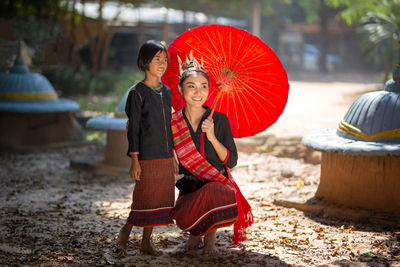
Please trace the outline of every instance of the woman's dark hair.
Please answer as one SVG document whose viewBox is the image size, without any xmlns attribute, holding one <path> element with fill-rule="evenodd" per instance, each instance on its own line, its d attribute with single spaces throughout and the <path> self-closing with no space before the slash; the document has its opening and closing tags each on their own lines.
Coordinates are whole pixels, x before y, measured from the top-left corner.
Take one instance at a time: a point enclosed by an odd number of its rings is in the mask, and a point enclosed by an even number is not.
<svg viewBox="0 0 400 267">
<path fill-rule="evenodd" d="M 137 60 L 137 65 L 139 69 L 140 70 L 144 72 L 149 69 L 149 64 L 152 60 L 153 58 L 158 52 L 163 51 L 166 53 L 168 60 L 168 54 L 167 49 L 161 42 L 153 40 L 148 40 L 140 48 Z"/>
<path fill-rule="evenodd" d="M 203 71 L 199 70 L 192 70 L 185 72 L 180 78 L 179 85 L 182 86 L 184 82 L 188 77 L 194 73 L 200 74 L 201 75 L 205 78 L 207 79 L 207 80 L 209 84 L 209 77 L 207 73 Z"/>
</svg>

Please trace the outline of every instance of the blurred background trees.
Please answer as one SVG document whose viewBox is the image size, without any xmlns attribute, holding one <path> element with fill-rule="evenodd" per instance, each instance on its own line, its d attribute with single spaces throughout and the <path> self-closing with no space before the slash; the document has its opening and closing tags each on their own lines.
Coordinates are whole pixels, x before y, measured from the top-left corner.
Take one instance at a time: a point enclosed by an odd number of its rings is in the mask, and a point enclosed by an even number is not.
<svg viewBox="0 0 400 267">
<path fill-rule="evenodd" d="M 29 48 L 29 59 L 33 60 L 32 65 L 40 65 L 44 55 L 44 49 L 48 43 L 57 41 L 62 38 L 63 30 L 61 25 L 58 21 L 59 16 L 67 11 L 60 0 L 40 0 L 36 1 L 20 0 L 5 0 L 0 3 L 0 18 L 11 20 L 13 22 L 3 26 L 3 30 L 7 32 L 1 39 L 3 46 L 7 41 L 16 40 L 14 41 L 22 40 Z M 6 59 L 16 53 L 16 46 L 13 51 L 5 50 L 0 50 L 1 56 L 1 69 L 9 68 L 12 61 Z"/>
<path fill-rule="evenodd" d="M 59 93 L 72 95 L 87 94 L 114 94 L 120 88 L 133 83 L 142 77 L 135 68 L 136 56 L 141 43 L 148 39 L 164 40 L 169 44 L 176 36 L 190 28 L 204 24 L 215 23 L 227 24 L 242 28 L 256 34 L 275 50 L 289 73 L 298 71 L 317 72 L 358 71 L 383 72 L 385 81 L 399 56 L 400 0 L 249 0 L 235 0 L 225 1 L 203 0 L 192 1 L 182 0 L 4 0 L 0 2 L 0 19 L 1 25 L 0 43 L 1 69 L 9 68 L 16 50 L 16 40 L 23 40 L 31 58 L 30 67 L 43 72 L 51 81 Z"/>
<path fill-rule="evenodd" d="M 383 66 L 384 74 L 384 80 L 387 79 L 395 64 L 400 62 L 400 51 L 398 43 L 400 40 L 400 0 L 367 0 L 369 1 L 357 0 L 350 1 L 346 0 L 328 0 L 327 3 L 336 8 L 341 8 L 340 17 L 349 25 L 356 25 L 359 36 L 360 47 L 372 66 Z"/>
</svg>

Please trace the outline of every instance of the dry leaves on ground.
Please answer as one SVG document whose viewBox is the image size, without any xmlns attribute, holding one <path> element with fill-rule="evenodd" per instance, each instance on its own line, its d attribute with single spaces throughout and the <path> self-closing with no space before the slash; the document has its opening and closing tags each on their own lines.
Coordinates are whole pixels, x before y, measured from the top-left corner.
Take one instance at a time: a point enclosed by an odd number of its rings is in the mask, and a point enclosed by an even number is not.
<svg viewBox="0 0 400 267">
<path fill-rule="evenodd" d="M 231 244 L 232 227 L 218 230 L 217 244 L 220 254 L 218 258 L 208 259 L 201 256 L 190 257 L 182 253 L 182 247 L 188 235 L 173 225 L 155 228 L 153 239 L 155 246 L 165 253 L 160 257 L 145 256 L 139 253 L 141 229 L 135 227 L 131 235 L 126 257 L 118 258 L 112 253 L 114 241 L 129 212 L 133 184 L 128 176 L 101 177 L 82 171 L 70 169 L 69 160 L 78 156 L 103 153 L 101 146 L 91 145 L 35 153 L 0 155 L 0 182 L 2 190 L 0 205 L 0 261 L 2 265 L 50 266 L 103 265 L 112 264 L 116 265 L 155 266 L 161 265 L 170 266 L 315 266 L 393 266 L 400 265 L 400 232 L 376 225 L 364 224 L 322 216 L 313 216 L 296 210 L 274 205 L 273 199 L 294 199 L 301 202 L 312 198 L 319 181 L 319 165 L 306 164 L 300 159 L 274 157 L 266 153 L 240 153 L 238 166 L 233 170 L 233 175 L 253 208 L 255 223 L 248 231 L 248 240 L 237 246 Z"/>
</svg>

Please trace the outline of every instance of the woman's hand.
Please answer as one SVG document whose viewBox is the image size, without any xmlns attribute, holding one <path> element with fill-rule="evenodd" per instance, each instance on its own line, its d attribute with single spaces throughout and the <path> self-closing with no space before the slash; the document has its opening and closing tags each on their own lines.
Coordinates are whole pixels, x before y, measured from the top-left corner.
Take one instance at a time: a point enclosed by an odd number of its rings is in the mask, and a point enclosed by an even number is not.
<svg viewBox="0 0 400 267">
<path fill-rule="evenodd" d="M 136 181 L 140 181 L 141 169 L 137 156 L 138 155 L 132 155 L 132 159 L 131 164 L 130 171 L 129 171 L 131 179 L 135 180 Z"/>
<path fill-rule="evenodd" d="M 224 162 L 228 154 L 228 152 L 224 145 L 220 143 L 216 137 L 215 138 L 214 127 L 214 123 L 212 118 L 207 118 L 202 124 L 202 131 L 206 133 L 207 137 L 207 138 L 214 148 L 221 162 Z"/>
<path fill-rule="evenodd" d="M 206 133 L 207 137 L 208 140 L 212 143 L 217 140 L 214 133 L 214 123 L 212 118 L 206 118 L 208 119 L 204 120 L 201 127 L 202 131 Z"/>
</svg>

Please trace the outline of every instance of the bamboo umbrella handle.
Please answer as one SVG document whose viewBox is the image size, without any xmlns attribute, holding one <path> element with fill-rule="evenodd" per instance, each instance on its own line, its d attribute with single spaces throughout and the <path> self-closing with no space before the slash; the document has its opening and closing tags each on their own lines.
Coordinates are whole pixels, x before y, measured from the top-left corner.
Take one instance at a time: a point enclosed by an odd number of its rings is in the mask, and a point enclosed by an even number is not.
<svg viewBox="0 0 400 267">
<path fill-rule="evenodd" d="M 214 101 L 212 106 L 212 110 L 210 114 L 207 119 L 212 119 L 213 115 L 215 111 L 215 110 L 218 100 L 220 97 L 222 93 L 222 90 L 220 90 L 217 96 Z"/>
</svg>

